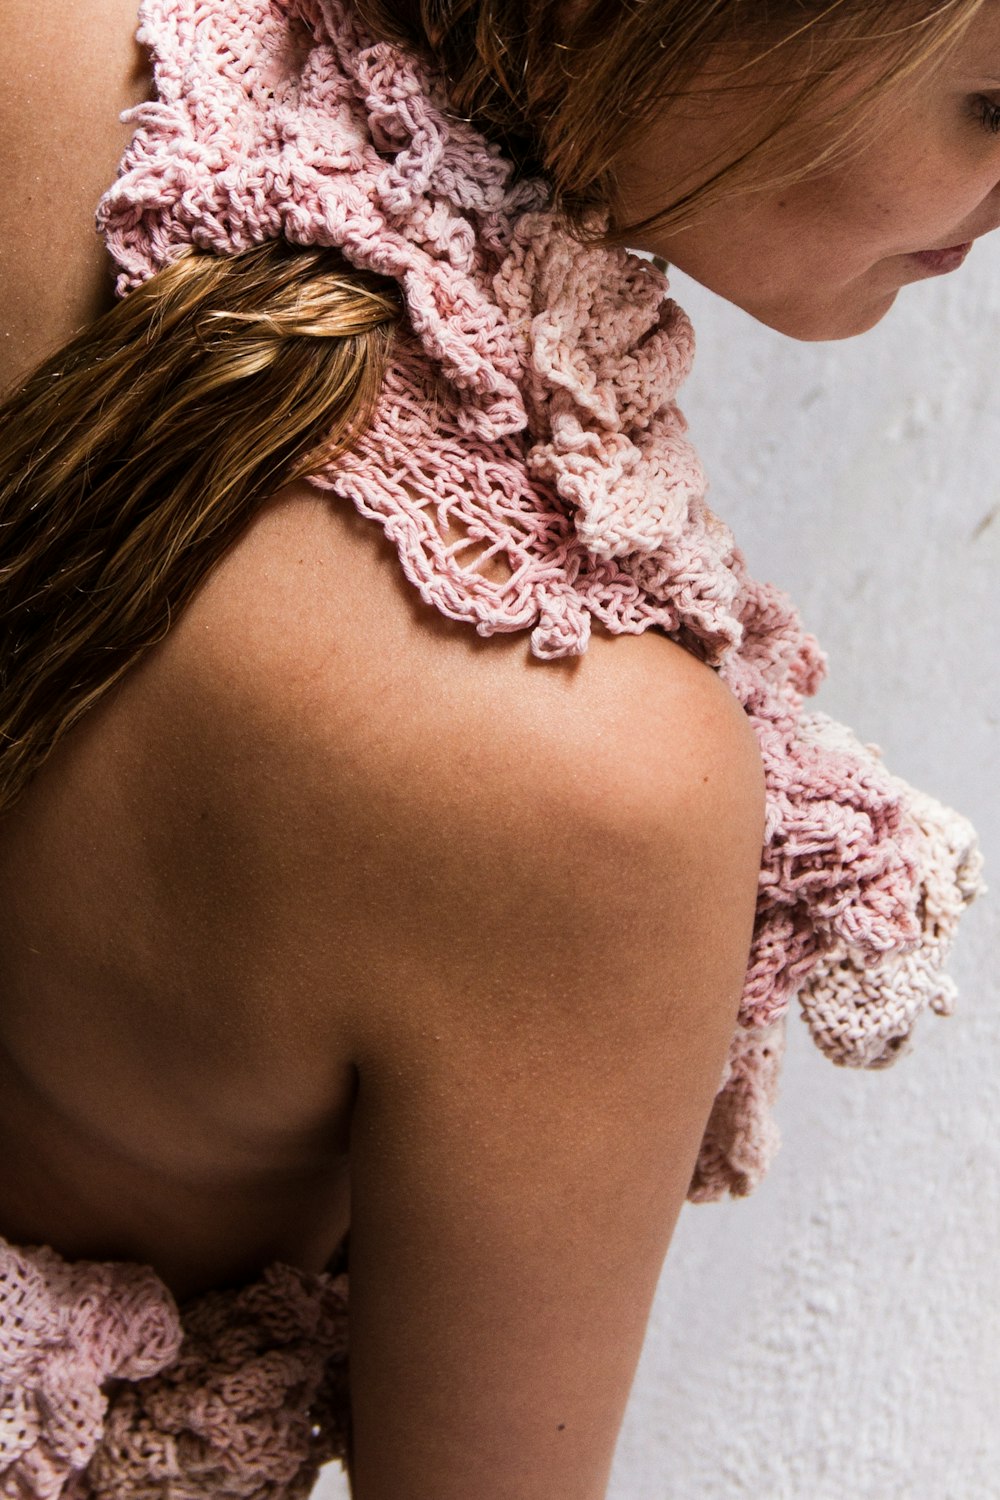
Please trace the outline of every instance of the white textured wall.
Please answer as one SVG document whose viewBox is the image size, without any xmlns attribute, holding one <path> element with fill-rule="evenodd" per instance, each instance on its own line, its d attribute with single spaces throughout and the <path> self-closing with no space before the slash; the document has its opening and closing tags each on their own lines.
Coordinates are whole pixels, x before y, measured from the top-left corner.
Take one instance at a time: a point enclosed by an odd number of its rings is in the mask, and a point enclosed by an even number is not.
<svg viewBox="0 0 1000 1500">
<path fill-rule="evenodd" d="M 835 1069 L 813 1048 L 800 1022 L 792 1024 L 779 1116 L 785 1143 L 765 1184 L 746 1202 L 685 1207 L 664 1273 L 617 1457 L 609 1500 L 1000 1500 L 1000 983 L 1000 901 L 989 896 L 968 914 L 951 966 L 962 993 L 954 1018 L 923 1017 L 914 1051 L 887 1071 L 871 1074 Z M 904 289 L 888 318 L 867 336 L 834 344 L 798 344 L 766 329 L 677 274 L 672 288 L 699 332 L 697 367 L 681 399 L 711 479 L 711 504 L 733 527 L 754 572 L 787 588 L 829 653 L 831 672 L 818 703 L 882 746 L 890 767 L 970 815 L 980 829 L 993 886 L 1000 894 L 1000 819 L 996 796 L 1000 713 L 1000 389 L 996 357 L 1000 319 L 1000 249 L 987 241 L 958 273 Z M 344 1493 L 331 1476 L 315 1493 L 318 1500 Z"/>
<path fill-rule="evenodd" d="M 989 896 L 967 913 L 951 966 L 962 993 L 953 1018 L 923 1017 L 912 1052 L 880 1074 L 835 1069 L 814 1049 L 801 1022 L 792 1023 L 779 1117 L 785 1144 L 757 1195 L 739 1204 L 686 1206 L 665 1269 L 615 1468 L 610 1500 L 998 1500 L 1000 1491 L 1000 1061 L 999 902 Z M 891 768 L 970 815 L 981 831 L 990 883 L 1000 893 L 1000 733 L 1000 380 L 1000 248 L 986 241 L 958 273 L 904 289 L 886 320 L 866 336 L 834 344 L 798 344 L 762 327 L 677 274 L 672 287 L 698 332 L 698 358 L 683 404 L 710 477 L 712 505 L 734 528 L 754 572 L 787 587 L 831 658 L 819 704 L 882 746 Z"/>
</svg>

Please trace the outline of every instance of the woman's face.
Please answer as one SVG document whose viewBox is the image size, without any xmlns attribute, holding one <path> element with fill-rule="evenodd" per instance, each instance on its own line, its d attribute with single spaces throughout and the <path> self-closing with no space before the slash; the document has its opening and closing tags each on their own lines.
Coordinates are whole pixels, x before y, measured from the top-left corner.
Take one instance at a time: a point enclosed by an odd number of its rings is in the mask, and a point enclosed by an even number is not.
<svg viewBox="0 0 1000 1500">
<path fill-rule="evenodd" d="M 880 127 L 872 142 L 848 163 L 820 170 L 803 182 L 726 199 L 702 211 L 691 228 L 628 237 L 631 246 L 652 251 L 767 325 L 800 340 L 840 339 L 866 331 L 886 314 L 903 286 L 936 273 L 932 263 L 913 258 L 916 253 L 963 245 L 1000 226 L 1000 4 L 990 0 L 949 56 L 893 89 L 880 105 Z M 702 95 L 675 105 L 655 123 L 619 166 L 622 210 L 634 224 L 707 177 L 759 131 L 767 94 L 756 89 Z M 846 81 L 842 97 L 859 92 L 865 79 Z"/>
</svg>

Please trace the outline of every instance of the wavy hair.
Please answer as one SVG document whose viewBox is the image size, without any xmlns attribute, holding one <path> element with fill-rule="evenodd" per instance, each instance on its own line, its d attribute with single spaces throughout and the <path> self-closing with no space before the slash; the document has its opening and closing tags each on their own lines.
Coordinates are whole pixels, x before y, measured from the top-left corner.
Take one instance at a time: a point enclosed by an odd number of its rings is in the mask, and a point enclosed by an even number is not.
<svg viewBox="0 0 1000 1500">
<path fill-rule="evenodd" d="M 590 209 L 610 209 L 613 234 L 619 239 L 655 227 L 676 229 L 691 221 L 692 212 L 729 194 L 794 183 L 849 156 L 877 134 L 885 93 L 945 55 L 960 38 L 987 0 L 671 0 L 408 0 L 356 0 L 357 10 L 374 33 L 427 57 L 446 76 L 453 108 L 501 146 L 524 175 L 544 175 L 553 185 L 556 206 L 580 228 Z M 710 75 L 712 92 L 747 91 L 769 120 L 757 139 L 692 189 L 639 224 L 626 224 L 618 212 L 615 165 L 664 106 L 697 92 L 705 99 Z M 862 88 L 842 103 L 836 98 L 851 71 L 867 74 Z"/>
<path fill-rule="evenodd" d="M 63 735 L 169 628 L 173 619 L 269 495 L 345 449 L 362 430 L 373 408 L 402 308 L 397 283 L 353 269 L 334 249 L 297 249 L 277 240 L 228 258 L 188 250 L 39 366 L 0 409 L 0 811 L 12 801 Z"/>
<path fill-rule="evenodd" d="M 169 628 L 173 620 L 270 494 L 346 450 L 370 418 L 403 309 L 396 283 L 353 269 L 335 250 L 298 248 L 276 241 L 224 259 L 190 250 L 118 304 L 30 374 L 0 405 L 0 813 L 11 804 L 65 734 Z M 880 65 L 839 121 L 835 108 L 823 131 L 792 171 L 804 176 L 860 140 L 886 87 L 947 50 L 985 1 L 970 0 L 753 0 L 357 0 L 357 9 L 375 34 L 428 56 L 445 74 L 453 107 L 504 149 L 520 172 L 548 176 L 556 205 L 577 228 L 594 205 L 615 209 L 615 160 L 664 100 L 685 96 L 714 59 L 726 57 L 723 87 L 755 86 L 777 60 L 776 114 L 764 138 L 656 218 L 672 224 L 702 203 L 760 181 L 808 123 L 804 103 L 834 92 L 846 69 L 877 59 Z"/>
</svg>

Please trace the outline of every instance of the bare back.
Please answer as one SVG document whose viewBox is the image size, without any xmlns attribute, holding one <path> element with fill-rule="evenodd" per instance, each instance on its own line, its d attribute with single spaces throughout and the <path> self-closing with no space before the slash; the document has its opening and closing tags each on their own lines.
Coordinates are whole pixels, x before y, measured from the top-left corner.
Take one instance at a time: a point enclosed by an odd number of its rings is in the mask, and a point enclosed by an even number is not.
<svg viewBox="0 0 1000 1500">
<path fill-rule="evenodd" d="M 0 830 L 0 1231 L 15 1242 L 47 1242 L 68 1255 L 150 1260 L 179 1294 L 241 1279 L 277 1257 L 320 1270 L 347 1227 L 345 1120 L 353 1081 L 334 1057 L 319 1098 L 303 1098 L 303 1077 L 275 1066 L 275 1046 L 237 1001 L 220 886 L 211 912 L 201 911 L 207 937 L 193 931 L 187 899 L 216 829 L 202 814 L 195 777 L 165 757 L 156 667 L 138 676 L 66 742 Z M 0 125 L 6 159 L 0 198 L 0 284 L 3 294 L 0 388 L 7 388 L 113 304 L 112 267 L 92 221 L 96 202 L 113 175 L 130 134 L 119 113 L 152 94 L 150 63 L 135 40 L 135 0 L 98 0 L 53 11 L 16 1 L 4 9 Z M 275 1084 L 271 1114 L 261 1088 L 262 1076 Z"/>
<path fill-rule="evenodd" d="M 3 64 L 0 79 L 0 128 L 3 144 L 3 176 L 0 191 L 0 285 L 3 291 L 3 337 L 0 343 L 0 391 L 11 384 L 112 303 L 111 265 L 94 225 L 94 210 L 128 143 L 130 129 L 117 118 L 123 110 L 151 96 L 152 80 L 148 59 L 136 40 L 136 0 L 86 0 L 71 7 L 39 7 L 26 0 L 9 0 L 0 19 Z"/>
<path fill-rule="evenodd" d="M 246 1280 L 276 1258 L 318 1271 L 351 1229 L 351 1381 L 355 1482 L 364 1498 L 594 1500 L 602 1493 L 660 1267 L 683 1200 L 732 1032 L 752 928 L 764 810 L 760 757 L 745 715 L 714 673 L 662 636 L 614 637 L 596 627 L 585 658 L 545 664 L 530 659 L 523 634 L 486 640 L 424 606 L 376 527 L 302 483 L 271 498 L 154 650 L 65 739 L 0 826 L 0 1235 L 77 1257 L 144 1260 L 180 1295 Z M 132 3 L 75 6 L 72 35 L 16 0 L 3 128 L 16 150 L 0 203 L 9 383 L 108 303 L 109 281 L 89 215 L 126 142 L 116 112 L 149 91 L 132 42 Z M 23 202 L 59 179 L 67 192 L 25 223 Z M 44 107 L 28 110 L 25 80 L 53 79 Z"/>
</svg>

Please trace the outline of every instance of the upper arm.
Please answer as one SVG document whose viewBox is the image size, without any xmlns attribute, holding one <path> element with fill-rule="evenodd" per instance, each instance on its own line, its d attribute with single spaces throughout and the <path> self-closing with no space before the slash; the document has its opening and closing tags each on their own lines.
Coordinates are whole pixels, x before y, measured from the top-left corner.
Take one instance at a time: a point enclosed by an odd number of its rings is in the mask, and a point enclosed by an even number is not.
<svg viewBox="0 0 1000 1500">
<path fill-rule="evenodd" d="M 390 929 L 379 962 L 386 986 L 359 1026 L 359 1091 L 352 1132 L 351 1355 L 355 1493 L 359 1500 L 597 1500 L 602 1494 L 661 1264 L 684 1196 L 732 1031 L 746 965 L 760 852 L 760 769 L 730 710 L 709 683 L 688 681 L 674 698 L 674 740 L 658 743 L 640 703 L 626 715 L 633 742 L 620 742 L 621 726 L 569 756 L 582 783 L 567 797 L 565 776 L 532 763 L 533 789 L 510 824 L 495 816 L 491 845 L 466 845 L 453 872 L 443 851 L 429 849 L 423 884 L 403 875 L 411 917 L 430 933 L 419 953 Z M 621 774 L 615 779 L 606 754 L 617 745 Z"/>
<path fill-rule="evenodd" d="M 261 888 L 240 902 L 273 951 L 293 957 L 280 979 L 299 984 L 303 1011 L 325 1014 L 314 1034 L 329 1046 L 329 1014 L 358 1078 L 351 1131 L 351 1376 L 357 1500 L 596 1500 L 602 1493 L 658 1275 L 692 1171 L 739 1007 L 752 927 L 763 827 L 763 778 L 756 742 L 743 712 L 716 675 L 662 637 L 594 637 L 584 659 L 540 665 L 527 659 L 523 637 L 483 641 L 422 607 L 373 528 L 300 500 L 257 524 L 262 563 L 254 563 L 253 538 L 229 557 L 172 633 L 175 646 L 188 637 L 184 683 L 203 677 L 210 703 L 225 683 L 226 711 L 211 713 L 198 740 L 200 776 L 220 733 L 218 792 L 259 830 L 241 863 Z"/>
</svg>

